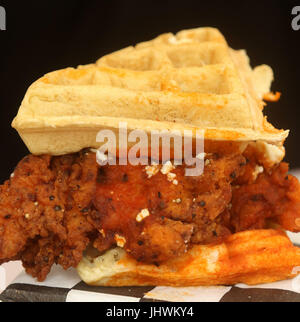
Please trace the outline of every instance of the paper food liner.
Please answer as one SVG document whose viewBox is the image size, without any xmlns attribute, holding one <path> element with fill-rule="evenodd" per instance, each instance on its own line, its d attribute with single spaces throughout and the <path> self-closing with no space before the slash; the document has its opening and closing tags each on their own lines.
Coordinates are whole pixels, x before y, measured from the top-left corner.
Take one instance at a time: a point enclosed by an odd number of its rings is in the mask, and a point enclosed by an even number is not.
<svg viewBox="0 0 300 322">
<path fill-rule="evenodd" d="M 154 302 L 158 301 L 173 302 L 300 302 L 300 276 L 293 279 L 252 286 L 248 286 L 244 284 L 237 284 L 233 286 L 166 287 L 162 286 L 132 287 L 106 287 L 90 286 L 81 281 L 75 269 L 63 270 L 60 266 L 54 265 L 45 282 L 37 282 L 35 279 L 23 272 L 0 294 L 0 300 L 4 302 Z"/>
</svg>

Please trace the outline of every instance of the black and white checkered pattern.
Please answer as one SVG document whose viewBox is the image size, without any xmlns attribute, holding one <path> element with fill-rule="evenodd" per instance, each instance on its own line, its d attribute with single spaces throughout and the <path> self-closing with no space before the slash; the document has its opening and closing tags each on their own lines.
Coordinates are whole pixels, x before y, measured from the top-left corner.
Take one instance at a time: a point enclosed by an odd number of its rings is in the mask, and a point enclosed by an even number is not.
<svg viewBox="0 0 300 322">
<path fill-rule="evenodd" d="M 259 302 L 300 302 L 300 285 L 290 280 L 283 281 L 251 287 L 241 284 L 233 286 L 191 287 L 176 288 L 159 286 L 160 287 L 107 287 L 89 286 L 82 282 L 74 269 L 66 271 L 55 265 L 45 282 L 37 282 L 31 277 L 23 273 L 0 295 L 0 300 L 4 302 L 20 302 L 24 301 L 37 302 L 154 302 L 158 301 L 171 302 Z"/>
</svg>

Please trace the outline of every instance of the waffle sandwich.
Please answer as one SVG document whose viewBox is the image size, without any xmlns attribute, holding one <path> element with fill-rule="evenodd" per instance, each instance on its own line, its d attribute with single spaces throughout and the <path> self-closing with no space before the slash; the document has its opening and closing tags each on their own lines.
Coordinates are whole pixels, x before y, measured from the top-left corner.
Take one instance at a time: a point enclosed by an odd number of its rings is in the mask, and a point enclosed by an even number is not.
<svg viewBox="0 0 300 322">
<path fill-rule="evenodd" d="M 289 131 L 275 129 L 265 118 L 262 111 L 267 101 L 277 101 L 280 95 L 269 92 L 274 73 L 267 64 L 251 69 L 246 51 L 231 49 L 220 32 L 212 28 L 200 28 L 172 34 L 164 34 L 150 41 L 112 53 L 99 59 L 96 63 L 57 71 L 47 74 L 31 85 L 12 124 L 32 153 L 20 162 L 10 179 L 0 188 L 0 263 L 14 259 L 21 259 L 27 272 L 42 281 L 56 262 L 65 268 L 76 267 L 81 278 L 88 284 L 113 286 L 136 285 L 171 285 L 175 286 L 232 284 L 240 282 L 255 284 L 293 277 L 294 267 L 300 266 L 300 249 L 292 245 L 284 230 L 300 232 L 300 185 L 296 178 L 287 174 L 288 165 L 282 161 L 285 154 L 283 144 Z M 96 139 L 100 130 L 110 130 L 118 139 L 120 122 L 126 122 L 128 131 L 142 130 L 149 136 L 152 131 L 176 131 L 183 134 L 188 130 L 195 142 L 198 129 L 204 132 L 204 173 L 196 177 L 185 177 L 186 164 L 175 166 L 171 160 L 164 164 L 136 165 L 99 165 L 96 161 L 96 151 L 101 145 Z M 128 149 L 134 144 L 128 141 Z"/>
</svg>

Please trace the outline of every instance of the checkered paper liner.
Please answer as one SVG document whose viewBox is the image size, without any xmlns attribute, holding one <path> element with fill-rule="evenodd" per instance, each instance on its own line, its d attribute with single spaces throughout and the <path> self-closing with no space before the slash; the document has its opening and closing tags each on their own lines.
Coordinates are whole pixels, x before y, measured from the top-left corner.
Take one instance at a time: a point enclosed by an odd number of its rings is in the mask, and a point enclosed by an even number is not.
<svg viewBox="0 0 300 322">
<path fill-rule="evenodd" d="M 165 287 L 161 286 L 155 287 L 106 287 L 90 286 L 81 281 L 74 268 L 64 271 L 60 266 L 54 266 L 51 272 L 44 282 L 38 282 L 30 276 L 24 273 L 20 274 L 13 283 L 8 286 L 0 295 L 0 300 L 4 302 L 154 302 L 158 301 L 171 302 L 300 302 L 300 281 L 299 277 L 294 279 L 259 285 L 251 287 L 243 284 L 238 284 L 234 286 L 184 287 Z"/>
</svg>

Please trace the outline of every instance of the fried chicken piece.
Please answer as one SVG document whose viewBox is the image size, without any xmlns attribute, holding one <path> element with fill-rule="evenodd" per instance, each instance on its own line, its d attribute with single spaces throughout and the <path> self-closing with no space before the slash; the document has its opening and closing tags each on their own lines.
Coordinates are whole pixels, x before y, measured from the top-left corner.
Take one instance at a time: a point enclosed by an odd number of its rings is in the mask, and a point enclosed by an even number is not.
<svg viewBox="0 0 300 322">
<path fill-rule="evenodd" d="M 75 155 L 70 155 L 61 157 L 37 156 L 30 155 L 24 158 L 17 166 L 12 177 L 0 188 L 0 263 L 13 259 L 21 259 L 28 273 L 41 280 L 45 278 L 54 262 L 59 263 L 65 268 L 76 266 L 82 257 L 82 253 L 89 242 L 88 233 L 92 231 L 93 227 L 87 220 L 91 200 L 94 193 L 97 169 L 93 155 L 83 153 Z"/>
<path fill-rule="evenodd" d="M 153 170 L 154 174 L 149 178 L 144 166 L 104 166 L 99 169 L 97 187 L 94 204 L 97 211 L 91 214 L 92 219 L 98 230 L 108 235 L 112 244 L 114 235 L 122 236 L 125 240 L 124 247 L 137 260 L 148 263 L 159 263 L 183 254 L 187 250 L 189 243 L 208 243 L 230 234 L 230 230 L 224 225 L 218 216 L 223 213 L 231 199 L 231 184 L 241 173 L 245 160 L 242 155 L 232 155 L 221 157 L 212 154 L 202 176 L 194 177 L 185 176 L 185 166 L 178 166 L 164 175 L 160 166 Z M 137 217 L 144 209 L 149 215 L 139 222 Z M 95 247 L 103 243 L 97 240 Z M 177 182 L 172 182 L 176 178 Z"/>
<path fill-rule="evenodd" d="M 214 220 L 224 209 L 231 195 L 230 189 L 231 173 L 244 157 L 236 156 L 222 158 L 212 157 L 210 165 L 206 169 L 202 179 L 184 176 L 184 165 L 171 170 L 178 183 L 174 184 L 168 175 L 160 172 L 149 179 L 143 166 L 134 166 L 98 167 L 94 153 L 83 152 L 59 157 L 29 155 L 18 164 L 12 177 L 0 189 L 0 263 L 13 259 L 21 259 L 28 273 L 40 280 L 44 279 L 55 262 L 66 268 L 76 266 L 82 257 L 82 253 L 91 242 L 100 252 L 116 245 L 116 234 L 126 237 L 125 249 L 140 261 L 158 263 L 180 255 L 185 252 L 192 238 L 199 238 L 199 232 L 206 229 L 205 238 L 201 235 L 202 240 L 214 237 L 216 224 Z M 148 209 L 150 216 L 139 223 L 135 217 L 143 209 Z M 214 231 L 207 229 L 207 220 L 213 223 Z M 213 193 L 219 200 L 213 199 Z M 195 230 L 197 235 L 191 237 Z M 201 222 L 202 217 L 208 218 Z M 105 232 L 105 236 L 99 232 Z M 206 204 L 204 208 L 203 199 Z"/>
<path fill-rule="evenodd" d="M 259 175 L 256 181 L 249 181 L 256 160 L 251 160 L 247 163 L 245 157 L 239 154 L 218 155 L 213 153 L 207 156 L 204 172 L 200 177 L 185 177 L 185 165 L 174 167 L 170 165 L 168 171 L 163 171 L 161 165 L 149 171 L 145 166 L 97 166 L 95 154 L 87 150 L 79 153 L 55 157 L 28 155 L 17 166 L 12 177 L 0 187 L 0 264 L 10 260 L 21 259 L 27 272 L 40 280 L 44 279 L 55 262 L 66 268 L 77 266 L 86 248 L 92 245 L 101 253 L 112 247 L 121 246 L 136 259 L 141 262 L 158 264 L 184 254 L 191 244 L 220 243 L 226 236 L 237 231 L 248 229 L 266 228 L 268 217 L 290 230 L 299 231 L 298 223 L 300 215 L 300 184 L 294 177 L 286 175 L 287 167 L 284 163 Z"/>
<path fill-rule="evenodd" d="M 234 188 L 233 193 L 231 215 L 231 221 L 235 231 L 240 231 L 252 229 L 261 229 L 268 227 L 268 221 L 276 222 L 280 224 L 283 229 L 295 232 L 300 232 L 300 183 L 295 177 L 287 174 L 288 170 L 288 163 L 281 163 L 269 173 L 266 171 L 258 176 L 254 183 L 247 184 Z"/>
</svg>

